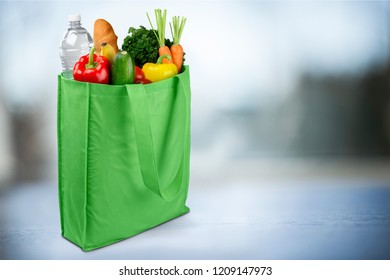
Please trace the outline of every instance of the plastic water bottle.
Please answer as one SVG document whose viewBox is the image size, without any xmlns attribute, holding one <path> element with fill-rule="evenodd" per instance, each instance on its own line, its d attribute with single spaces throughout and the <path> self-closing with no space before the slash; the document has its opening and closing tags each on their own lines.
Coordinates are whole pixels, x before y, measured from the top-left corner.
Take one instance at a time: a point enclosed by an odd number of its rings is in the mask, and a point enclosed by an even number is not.
<svg viewBox="0 0 390 280">
<path fill-rule="evenodd" d="M 69 23 L 69 27 L 62 40 L 60 46 L 60 56 L 62 64 L 62 71 L 65 78 L 73 79 L 73 68 L 74 64 L 78 61 L 81 56 L 89 53 L 90 48 L 93 44 L 93 40 L 91 36 L 85 28 L 81 26 L 81 15 L 69 15 L 68 18 Z"/>
</svg>

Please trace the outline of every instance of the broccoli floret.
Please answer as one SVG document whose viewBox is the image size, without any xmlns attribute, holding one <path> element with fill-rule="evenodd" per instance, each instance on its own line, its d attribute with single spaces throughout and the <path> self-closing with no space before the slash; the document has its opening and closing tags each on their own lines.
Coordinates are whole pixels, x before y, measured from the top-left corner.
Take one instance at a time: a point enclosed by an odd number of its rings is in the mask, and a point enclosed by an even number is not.
<svg viewBox="0 0 390 280">
<path fill-rule="evenodd" d="M 155 63 L 159 56 L 158 54 L 159 44 L 155 35 L 152 29 L 147 29 L 143 26 L 139 26 L 141 27 L 137 29 L 133 27 L 129 27 L 128 36 L 124 40 L 122 47 L 122 50 L 124 50 L 131 54 L 134 59 L 136 65 L 142 68 L 145 63 L 150 62 Z M 165 45 L 169 47 L 173 44 L 169 39 L 165 39 Z"/>
</svg>

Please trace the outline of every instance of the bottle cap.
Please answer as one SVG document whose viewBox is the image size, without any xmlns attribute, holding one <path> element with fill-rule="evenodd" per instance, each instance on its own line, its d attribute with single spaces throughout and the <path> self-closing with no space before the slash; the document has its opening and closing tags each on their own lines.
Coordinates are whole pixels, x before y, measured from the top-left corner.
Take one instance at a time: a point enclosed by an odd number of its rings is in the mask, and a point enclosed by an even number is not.
<svg viewBox="0 0 390 280">
<path fill-rule="evenodd" d="M 69 15 L 68 17 L 68 21 L 70 22 L 81 21 L 81 16 L 79 14 L 75 14 L 73 15 Z"/>
</svg>

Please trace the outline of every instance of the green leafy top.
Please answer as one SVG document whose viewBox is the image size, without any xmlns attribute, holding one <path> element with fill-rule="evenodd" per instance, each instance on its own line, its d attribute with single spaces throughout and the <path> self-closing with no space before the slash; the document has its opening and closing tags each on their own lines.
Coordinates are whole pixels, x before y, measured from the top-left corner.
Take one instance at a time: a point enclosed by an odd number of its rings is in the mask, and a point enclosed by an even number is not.
<svg viewBox="0 0 390 280">
<path fill-rule="evenodd" d="M 143 65 L 148 62 L 156 62 L 158 58 L 158 50 L 160 45 L 155 35 L 155 31 L 151 29 L 146 29 L 143 25 L 138 28 L 130 27 L 128 33 L 127 37 L 125 38 L 122 46 L 122 50 L 124 50 L 131 54 L 135 61 L 135 65 L 136 65 L 142 68 Z M 173 44 L 169 39 L 165 39 L 165 45 L 169 47 Z"/>
<path fill-rule="evenodd" d="M 157 28 L 157 32 L 155 31 L 152 23 L 148 13 L 146 13 L 148 19 L 152 29 L 159 43 L 160 48 L 161 47 L 165 46 L 165 34 L 166 20 L 166 16 L 167 12 L 165 8 L 163 11 L 160 9 L 155 9 L 155 15 Z"/>
<path fill-rule="evenodd" d="M 175 16 L 172 19 L 172 23 L 168 23 L 170 24 L 170 28 L 174 44 L 180 44 L 180 41 L 185 24 L 187 19 L 185 17 Z"/>
</svg>

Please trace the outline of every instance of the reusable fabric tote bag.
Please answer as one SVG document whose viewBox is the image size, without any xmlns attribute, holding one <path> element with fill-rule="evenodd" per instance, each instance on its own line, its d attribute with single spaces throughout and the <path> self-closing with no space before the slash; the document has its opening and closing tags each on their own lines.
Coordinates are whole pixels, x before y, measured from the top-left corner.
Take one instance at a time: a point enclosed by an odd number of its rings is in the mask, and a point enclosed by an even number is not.
<svg viewBox="0 0 390 280">
<path fill-rule="evenodd" d="M 169 79 L 147 85 L 135 84 L 118 86 L 79 82 L 58 76 L 58 161 L 59 199 L 62 235 L 86 251 L 92 250 L 130 237 L 188 212 L 189 208 L 185 205 L 188 191 L 190 151 L 190 101 L 191 97 L 189 67 L 185 66 L 183 72 Z"/>
</svg>

